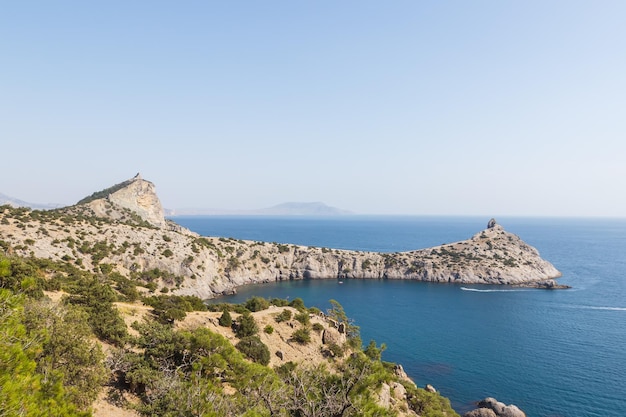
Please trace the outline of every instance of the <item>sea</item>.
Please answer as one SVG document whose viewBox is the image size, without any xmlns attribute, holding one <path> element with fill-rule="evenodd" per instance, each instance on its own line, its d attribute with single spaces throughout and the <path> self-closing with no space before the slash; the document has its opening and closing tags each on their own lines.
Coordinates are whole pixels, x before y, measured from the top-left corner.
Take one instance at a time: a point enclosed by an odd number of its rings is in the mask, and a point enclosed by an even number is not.
<svg viewBox="0 0 626 417">
<path fill-rule="evenodd" d="M 453 408 L 461 414 L 473 408 L 476 402 L 488 396 L 519 407 L 530 417 L 626 417 L 626 219 L 592 218 L 497 218 L 498 223 L 533 246 L 563 273 L 558 282 L 572 287 L 566 290 L 546 290 L 515 288 L 502 286 L 437 284 L 395 280 L 312 280 L 280 282 L 239 287 L 235 296 L 221 297 L 219 301 L 242 302 L 253 296 L 303 299 L 306 305 L 327 310 L 331 299 L 337 300 L 359 328 L 365 345 L 371 340 L 385 345 L 383 360 L 399 363 L 419 386 L 430 384 L 451 400 Z M 490 218 L 476 217 L 353 216 L 321 217 L 213 216 L 178 216 L 171 219 L 202 235 L 333 248 L 385 252 L 408 251 L 467 239 L 485 228 Z"/>
</svg>

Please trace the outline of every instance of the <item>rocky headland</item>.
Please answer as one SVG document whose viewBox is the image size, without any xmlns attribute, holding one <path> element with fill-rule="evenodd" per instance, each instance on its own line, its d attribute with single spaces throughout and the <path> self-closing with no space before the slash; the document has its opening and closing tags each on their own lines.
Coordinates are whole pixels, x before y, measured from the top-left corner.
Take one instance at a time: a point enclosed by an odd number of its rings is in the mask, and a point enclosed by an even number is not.
<svg viewBox="0 0 626 417">
<path fill-rule="evenodd" d="M 201 236 L 166 219 L 154 185 L 138 176 L 89 196 L 73 206 L 52 210 L 42 211 L 4 206 L 0 209 L 0 237 L 6 250 L 19 255 L 70 261 L 85 269 L 111 268 L 126 277 L 141 276 L 151 271 L 151 285 L 161 289 L 167 288 L 176 294 L 197 296 L 206 299 L 233 292 L 240 285 L 285 280 L 310 279 L 399 279 L 458 284 L 501 284 L 553 289 L 563 287 L 552 280 L 562 275 L 553 265 L 542 258 L 537 250 L 492 220 L 485 229 L 466 240 L 414 251 L 391 253 L 366 252 Z"/>
</svg>

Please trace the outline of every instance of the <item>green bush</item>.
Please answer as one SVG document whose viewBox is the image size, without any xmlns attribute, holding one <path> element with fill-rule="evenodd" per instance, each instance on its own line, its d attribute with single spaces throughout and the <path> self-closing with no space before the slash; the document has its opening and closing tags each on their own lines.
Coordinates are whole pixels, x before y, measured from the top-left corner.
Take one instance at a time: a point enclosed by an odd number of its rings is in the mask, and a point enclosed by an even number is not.
<svg viewBox="0 0 626 417">
<path fill-rule="evenodd" d="M 93 339 L 87 320 L 86 314 L 75 307 L 60 308 L 52 303 L 45 301 L 31 301 L 25 305 L 25 324 L 30 332 L 44 332 L 45 336 L 42 340 L 42 349 L 38 354 L 38 371 L 45 375 L 50 375 L 52 379 L 59 378 L 65 387 L 69 398 L 82 409 L 87 409 L 95 399 L 106 378 L 103 362 L 104 356 L 99 345 Z"/>
<path fill-rule="evenodd" d="M 183 320 L 186 316 L 186 312 L 197 311 L 206 311 L 206 306 L 199 297 L 193 296 L 159 295 L 158 296 L 146 297 L 142 299 L 144 303 L 153 307 L 153 314 L 163 323 L 171 323 L 177 320 Z"/>
<path fill-rule="evenodd" d="M 287 245 L 281 244 L 277 244 L 277 246 L 279 253 L 284 253 L 289 252 L 289 246 Z"/>
<path fill-rule="evenodd" d="M 250 313 L 244 313 L 237 320 L 235 333 L 238 338 L 242 338 L 255 335 L 258 331 L 258 327 L 254 319 Z"/>
<path fill-rule="evenodd" d="M 274 298 L 270 300 L 270 304 L 279 307 L 284 307 L 289 305 L 289 301 L 285 299 Z"/>
<path fill-rule="evenodd" d="M 97 279 L 93 278 L 75 289 L 76 293 L 68 298 L 67 303 L 78 306 L 86 311 L 88 316 L 88 321 L 94 333 L 101 339 L 117 345 L 123 345 L 128 337 L 127 326 L 112 303 L 116 300 L 116 296 L 110 286 L 100 283 Z"/>
<path fill-rule="evenodd" d="M 46 329 L 35 328 L 28 335 L 24 320 L 24 297 L 15 295 L 5 289 L 0 288 L 0 327 L 2 334 L 0 341 L 0 414 L 8 416 L 49 416 L 88 417 L 91 413 L 79 411 L 77 405 L 73 401 L 82 399 L 75 397 L 67 392 L 63 382 L 64 377 L 60 369 L 46 375 L 41 374 L 41 364 L 37 360 L 41 358 L 43 350 L 41 342 L 45 337 Z M 40 358 L 35 358 L 36 351 Z"/>
<path fill-rule="evenodd" d="M 262 365 L 266 365 L 269 364 L 270 358 L 270 353 L 268 347 L 256 336 L 246 336 L 237 343 L 236 348 L 241 352 L 247 357 L 253 361 Z"/>
<path fill-rule="evenodd" d="M 340 358 L 344 356 L 345 351 L 343 347 L 335 343 L 332 343 L 328 345 L 328 350 L 332 353 L 334 357 L 338 357 Z"/>
<path fill-rule="evenodd" d="M 302 311 L 306 309 L 306 307 L 303 300 L 300 298 L 296 298 L 290 302 L 289 305 L 290 306 Z"/>
<path fill-rule="evenodd" d="M 231 327 L 232 325 L 232 318 L 229 311 L 228 310 L 224 310 L 218 321 L 220 326 L 225 327 Z"/>
<path fill-rule="evenodd" d="M 292 314 L 291 310 L 285 309 L 282 312 L 275 317 L 275 321 L 278 323 L 279 323 L 290 320 L 292 318 Z"/>
<path fill-rule="evenodd" d="M 308 343 L 311 341 L 310 332 L 308 328 L 301 328 L 297 330 L 292 334 L 292 339 L 296 342 L 303 345 Z"/>
<path fill-rule="evenodd" d="M 254 312 L 261 311 L 266 309 L 269 308 L 269 302 L 265 299 L 261 297 L 256 296 L 252 296 L 254 297 L 249 298 L 244 305 L 249 311 Z"/>
<path fill-rule="evenodd" d="M 309 306 L 308 311 L 310 314 L 318 315 L 322 312 L 321 311 L 319 308 L 315 307 L 310 307 Z"/>
<path fill-rule="evenodd" d="M 308 313 L 306 312 L 302 312 L 295 315 L 295 320 L 306 326 L 310 324 L 310 318 Z"/>
<path fill-rule="evenodd" d="M 407 390 L 407 401 L 411 409 L 421 416 L 428 417 L 437 417 L 458 416 L 452 408 L 448 399 L 437 393 L 432 393 L 420 388 L 418 388 L 411 384 L 403 384 Z"/>
<path fill-rule="evenodd" d="M 382 352 L 386 349 L 386 345 L 384 344 L 383 344 L 379 347 L 377 347 L 375 340 L 371 340 L 368 345 L 363 351 L 367 357 L 374 361 L 379 361 L 381 360 Z"/>
<path fill-rule="evenodd" d="M 267 334 L 272 334 L 274 332 L 274 328 L 270 325 L 266 325 L 264 329 L 264 332 Z"/>
<path fill-rule="evenodd" d="M 128 279 L 117 273 L 112 273 L 111 277 L 116 283 L 115 288 L 123 297 L 124 301 L 133 302 L 139 299 L 140 295 L 138 291 L 134 282 Z"/>
</svg>

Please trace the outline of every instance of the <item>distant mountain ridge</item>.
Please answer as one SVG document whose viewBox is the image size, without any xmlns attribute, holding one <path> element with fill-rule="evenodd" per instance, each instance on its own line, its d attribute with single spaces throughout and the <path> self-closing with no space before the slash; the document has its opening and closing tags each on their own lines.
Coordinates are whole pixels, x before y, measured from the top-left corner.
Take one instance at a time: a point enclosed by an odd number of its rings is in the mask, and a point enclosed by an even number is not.
<svg viewBox="0 0 626 417">
<path fill-rule="evenodd" d="M 214 209 L 192 208 L 166 209 L 165 214 L 169 216 L 184 215 L 274 215 L 297 216 L 334 216 L 356 214 L 351 211 L 329 206 L 322 202 L 286 202 L 271 207 L 252 210 L 234 210 Z"/>
<path fill-rule="evenodd" d="M 27 207 L 33 209 L 46 210 L 51 209 L 58 208 L 62 206 L 61 204 L 49 204 L 33 203 L 24 201 L 4 194 L 0 193 L 0 205 L 9 205 L 13 207 Z"/>
</svg>

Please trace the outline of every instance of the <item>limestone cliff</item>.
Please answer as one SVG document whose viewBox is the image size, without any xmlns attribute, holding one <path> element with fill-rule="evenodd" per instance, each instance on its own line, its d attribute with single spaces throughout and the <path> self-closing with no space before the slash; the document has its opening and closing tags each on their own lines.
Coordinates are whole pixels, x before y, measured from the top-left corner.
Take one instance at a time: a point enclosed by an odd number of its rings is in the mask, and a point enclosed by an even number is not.
<svg viewBox="0 0 626 417">
<path fill-rule="evenodd" d="M 533 285 L 555 288 L 554 279 L 561 274 L 552 264 L 541 258 L 537 250 L 491 220 L 487 228 L 467 240 L 415 251 L 392 253 L 363 252 L 199 236 L 182 227 L 166 221 L 153 184 L 137 177 L 93 195 L 71 207 L 47 211 L 31 211 L 24 209 L 0 208 L 0 240 L 7 249 L 20 255 L 71 261 L 88 270 L 112 269 L 142 285 L 148 283 L 153 287 L 167 287 L 179 294 L 195 295 L 208 298 L 233 291 L 237 286 L 252 283 L 294 279 L 407 279 L 441 283 Z"/>
<path fill-rule="evenodd" d="M 96 216 L 115 218 L 119 218 L 119 213 L 114 214 L 113 208 L 120 208 L 129 210 L 154 226 L 162 228 L 166 226 L 166 222 L 163 208 L 157 195 L 153 183 L 142 179 L 139 173 L 136 176 L 129 180 L 94 194 L 95 198 L 89 198 L 81 200 L 78 204 L 86 204 L 91 208 Z"/>
</svg>

